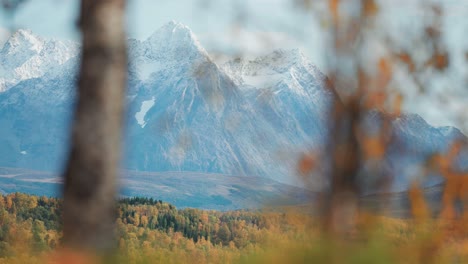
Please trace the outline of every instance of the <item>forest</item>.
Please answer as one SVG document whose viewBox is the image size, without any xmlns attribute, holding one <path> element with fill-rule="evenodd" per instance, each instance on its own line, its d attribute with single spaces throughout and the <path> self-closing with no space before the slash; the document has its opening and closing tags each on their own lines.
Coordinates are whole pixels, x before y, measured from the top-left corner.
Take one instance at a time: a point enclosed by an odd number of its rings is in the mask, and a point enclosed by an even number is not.
<svg viewBox="0 0 468 264">
<path fill-rule="evenodd" d="M 105 257 L 107 263 L 286 263 L 344 263 L 466 263 L 468 259 L 468 241 L 466 237 L 466 222 L 426 219 L 395 219 L 364 213 L 360 214 L 355 231 L 347 234 L 345 240 L 337 239 L 323 233 L 321 219 L 311 215 L 305 207 L 276 208 L 275 210 L 235 211 L 220 212 L 186 208 L 178 209 L 172 205 L 159 200 L 135 197 L 136 198 L 121 198 L 115 211 L 116 237 L 115 242 L 117 251 Z M 62 200 L 57 198 L 41 197 L 18 193 L 1 196 L 0 201 L 0 263 L 53 263 L 64 256 L 59 255 L 62 236 L 62 222 L 59 216 L 62 211 Z M 73 257 L 72 260 L 79 262 L 79 258 Z"/>
</svg>

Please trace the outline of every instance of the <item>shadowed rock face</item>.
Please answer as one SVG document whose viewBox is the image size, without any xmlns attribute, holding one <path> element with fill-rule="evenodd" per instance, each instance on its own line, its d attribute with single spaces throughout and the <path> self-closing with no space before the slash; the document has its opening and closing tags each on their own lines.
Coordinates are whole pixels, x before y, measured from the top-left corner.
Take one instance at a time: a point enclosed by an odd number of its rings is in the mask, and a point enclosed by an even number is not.
<svg viewBox="0 0 468 264">
<path fill-rule="evenodd" d="M 214 64 L 188 27 L 172 22 L 157 31 L 145 41 L 129 40 L 129 82 L 125 154 L 122 167 L 136 171 L 152 171 L 156 172 L 183 171 L 241 176 L 264 177 L 290 184 L 300 184 L 295 175 L 297 161 L 301 153 L 314 149 L 320 151 L 327 139 L 327 120 L 330 106 L 336 98 L 333 92 L 325 88 L 325 76 L 297 50 L 287 51 L 277 51 L 251 61 L 235 60 L 221 66 Z M 64 55 L 57 67 L 47 67 L 37 76 L 16 76 L 14 82 L 0 74 L 0 79 L 9 84 L 0 95 L 0 166 L 30 168 L 57 172 L 61 170 L 67 154 L 68 130 L 75 97 L 74 92 L 77 61 L 76 55 Z M 393 126 L 392 147 L 383 167 L 394 175 L 392 191 L 404 190 L 415 177 L 416 173 L 429 155 L 439 151 L 444 152 L 453 140 L 464 137 L 456 128 L 433 128 L 417 115 L 405 115 L 391 121 Z M 44 60 L 41 65 L 49 61 L 48 49 L 42 48 L 47 41 L 33 36 L 29 37 L 38 41 L 34 46 L 36 50 L 27 49 L 28 53 L 9 53 L 5 47 L 0 54 L 1 61 L 18 62 L 11 67 L 26 67 L 25 63 L 31 58 Z M 423 183 L 429 186 L 442 182 L 436 175 Z M 370 185 L 366 191 L 371 193 L 379 190 Z M 372 120 L 379 120 L 379 114 L 370 114 Z M 56 47 L 68 47 L 69 43 L 59 43 Z"/>
</svg>

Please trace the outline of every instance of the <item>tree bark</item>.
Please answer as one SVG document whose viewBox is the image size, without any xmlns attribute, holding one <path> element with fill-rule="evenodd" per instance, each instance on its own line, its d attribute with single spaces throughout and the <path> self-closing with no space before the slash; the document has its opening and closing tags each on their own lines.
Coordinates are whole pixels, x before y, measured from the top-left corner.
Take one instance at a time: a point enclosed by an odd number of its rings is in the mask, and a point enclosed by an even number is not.
<svg viewBox="0 0 468 264">
<path fill-rule="evenodd" d="M 82 0 L 79 24 L 82 34 L 82 46 L 81 65 L 78 86 L 78 99 L 72 131 L 71 151 L 65 173 L 64 200 L 64 242 L 66 246 L 79 249 L 101 250 L 111 248 L 113 244 L 115 214 L 116 184 L 121 151 L 124 100 L 127 81 L 127 56 L 124 13 L 125 9 L 125 0 Z"/>
</svg>

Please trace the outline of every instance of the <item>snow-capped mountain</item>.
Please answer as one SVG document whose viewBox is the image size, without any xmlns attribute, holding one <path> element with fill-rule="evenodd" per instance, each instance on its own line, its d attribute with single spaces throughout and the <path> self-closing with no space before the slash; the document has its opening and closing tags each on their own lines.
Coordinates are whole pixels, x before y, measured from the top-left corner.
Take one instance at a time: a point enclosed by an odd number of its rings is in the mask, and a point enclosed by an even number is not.
<svg viewBox="0 0 468 264">
<path fill-rule="evenodd" d="M 324 75 L 297 50 L 277 51 L 254 60 L 234 60 L 222 66 L 215 64 L 190 30 L 182 24 L 171 22 L 157 31 L 145 41 L 129 40 L 130 72 L 125 152 L 123 166 L 130 170 L 159 172 L 184 171 L 242 176 L 260 176 L 286 183 L 296 184 L 295 167 L 300 154 L 311 149 L 321 150 L 328 134 L 326 123 L 330 107 L 336 98 L 334 91 L 326 88 Z M 66 158 L 69 125 L 73 106 L 78 50 L 77 44 L 52 40 L 48 41 L 22 30 L 16 33 L 5 45 L 0 54 L 0 117 L 0 166 L 59 171 Z M 395 180 L 395 189 L 405 188 L 414 177 L 414 168 L 433 152 L 444 151 L 457 138 L 464 137 L 456 128 L 433 128 L 416 115 L 406 115 L 393 121 L 395 146 L 386 162 L 386 166 L 398 175 Z"/>
<path fill-rule="evenodd" d="M 62 66 L 72 58 L 77 56 L 79 46 L 75 43 L 66 41 L 51 40 L 47 40 L 35 35 L 29 30 L 18 30 L 4 45 L 0 52 L 0 92 L 5 91 L 22 81 L 42 77 L 48 72 L 52 72 L 60 74 Z"/>
<path fill-rule="evenodd" d="M 232 175 L 251 175 L 267 177 L 289 183 L 296 162 L 293 158 L 296 154 L 315 144 L 324 133 L 326 107 L 333 99 L 333 94 L 323 89 L 317 70 L 313 71 L 310 64 L 304 64 L 298 59 L 285 63 L 289 58 L 293 59 L 298 56 L 297 51 L 289 52 L 282 52 L 272 55 L 271 64 L 277 67 L 272 69 L 278 77 L 282 75 L 284 79 L 272 87 L 261 86 L 257 87 L 239 83 L 236 79 L 247 77 L 247 72 L 235 75 L 214 63 L 187 27 L 176 23 L 169 23 L 143 42 L 132 41 L 130 45 L 132 63 L 130 68 L 131 74 L 138 83 L 130 88 L 130 102 L 127 157 L 126 166 L 131 169 L 151 171 L 195 171 L 221 173 Z M 298 102 L 308 102 L 292 110 L 291 103 Z M 274 62 L 274 56 L 284 58 L 284 62 L 280 61 Z M 316 98 L 322 102 L 315 103 L 312 98 Z M 302 73 L 295 73 L 297 67 Z M 227 68 L 234 69 L 233 63 Z M 260 76 L 256 82 L 262 81 Z M 247 68 L 250 62 L 245 62 Z"/>
</svg>

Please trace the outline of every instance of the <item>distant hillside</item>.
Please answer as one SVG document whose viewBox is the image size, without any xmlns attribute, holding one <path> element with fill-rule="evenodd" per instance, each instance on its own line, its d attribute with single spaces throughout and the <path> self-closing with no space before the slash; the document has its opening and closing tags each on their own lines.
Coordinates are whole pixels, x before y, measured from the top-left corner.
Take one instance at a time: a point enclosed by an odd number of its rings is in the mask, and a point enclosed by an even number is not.
<svg viewBox="0 0 468 264">
<path fill-rule="evenodd" d="M 258 208 L 271 204 L 280 205 L 291 205 L 304 203 L 313 198 L 314 193 L 301 188 L 280 183 L 266 178 L 254 177 L 240 177 L 215 174 L 192 173 L 186 172 L 159 173 L 123 171 L 121 181 L 120 197 L 145 197 L 163 200 L 171 203 L 178 207 L 184 208 L 189 207 L 206 209 L 227 210 Z M 55 174 L 25 169 L 5 168 L 0 168 L 0 190 L 3 194 L 18 192 L 56 197 L 61 196 L 62 179 Z"/>
<path fill-rule="evenodd" d="M 139 197 L 166 201 L 180 208 L 194 208 L 219 210 L 223 211 L 241 209 L 266 209 L 281 210 L 289 208 L 304 208 L 299 210 L 311 214 L 318 214 L 314 205 L 320 194 L 304 189 L 276 182 L 265 178 L 251 177 L 238 177 L 215 174 L 187 173 L 174 172 L 168 173 L 162 173 L 126 171 L 122 172 L 120 197 Z M 10 168 L 0 168 L 0 192 L 4 194 L 19 192 L 42 196 L 61 197 L 61 178 L 49 173 L 24 169 Z M 411 218 L 411 204 L 407 191 L 401 192 L 381 193 L 365 195 L 360 198 L 360 204 L 364 209 L 377 214 L 400 218 Z M 444 184 L 439 184 L 423 189 L 425 200 L 435 216 L 441 211 Z"/>
</svg>

